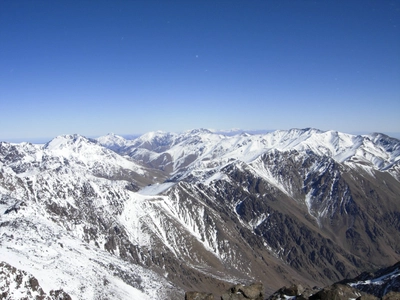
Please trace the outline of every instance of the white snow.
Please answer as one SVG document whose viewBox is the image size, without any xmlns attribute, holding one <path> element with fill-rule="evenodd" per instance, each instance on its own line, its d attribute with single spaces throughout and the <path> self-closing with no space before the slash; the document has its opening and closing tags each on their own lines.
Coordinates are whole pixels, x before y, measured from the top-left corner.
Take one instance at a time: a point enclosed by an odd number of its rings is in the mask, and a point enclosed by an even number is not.
<svg viewBox="0 0 400 300">
<path fill-rule="evenodd" d="M 123 261 L 116 256 L 71 236 L 65 229 L 48 220 L 44 217 L 36 215 L 29 216 L 28 212 L 26 214 L 21 224 L 26 223 L 25 230 L 12 229 L 3 227 L 0 228 L 0 239 L 2 246 L 0 250 L 0 260 L 5 261 L 18 269 L 26 271 L 37 278 L 40 285 L 46 293 L 61 288 L 74 299 L 90 299 L 110 297 L 117 299 L 158 299 L 157 291 L 163 286 L 158 277 L 150 271 Z M 113 264 L 142 279 L 142 290 L 130 286 L 114 275 L 114 271 L 108 267 Z M 2 221 L 22 221 L 17 214 L 2 215 Z M 108 284 L 104 285 L 105 280 Z"/>
<path fill-rule="evenodd" d="M 177 183 L 172 182 L 168 182 L 166 183 L 158 184 L 158 183 L 151 185 L 145 187 L 138 191 L 139 194 L 146 195 L 157 195 L 163 193 L 163 192 L 171 187 Z"/>
<path fill-rule="evenodd" d="M 229 180 L 228 176 L 226 174 L 219 172 L 217 172 L 212 175 L 204 180 L 203 183 L 207 185 L 210 185 L 211 182 L 221 180 Z"/>
<path fill-rule="evenodd" d="M 44 146 L 44 152 L 50 156 L 55 156 L 63 159 L 79 161 L 82 167 L 97 170 L 103 170 L 112 169 L 116 167 L 126 170 L 134 171 L 139 174 L 144 175 L 143 168 L 135 163 L 119 155 L 95 142 L 78 135 L 67 135 L 57 137 Z"/>
<path fill-rule="evenodd" d="M 234 160 L 238 160 L 249 163 L 258 158 L 261 154 L 276 150 L 284 152 L 294 150 L 302 152 L 311 150 L 318 155 L 326 155 L 341 163 L 359 160 L 367 162 L 375 169 L 382 170 L 390 166 L 399 158 L 400 148 L 392 153 L 387 152 L 383 147 L 376 143 L 377 138 L 373 139 L 371 135 L 359 136 L 333 131 L 321 131 L 314 129 L 293 129 L 291 130 L 280 130 L 263 134 L 251 135 L 247 134 L 233 135 L 232 136 L 219 134 L 206 130 L 196 130 L 178 134 L 159 132 L 148 133 L 133 141 L 138 148 L 137 155 L 142 156 L 145 148 L 151 156 L 149 160 L 154 161 L 162 155 L 166 154 L 170 155 L 174 164 L 174 171 L 178 172 L 180 167 L 185 166 L 189 172 L 193 170 L 221 167 Z M 157 144 L 160 140 L 169 146 L 162 152 L 148 151 L 147 146 L 141 149 L 141 145 Z"/>
<path fill-rule="evenodd" d="M 390 280 L 392 280 L 400 276 L 400 271 L 399 269 L 395 269 L 395 270 L 389 273 L 383 275 L 379 277 L 368 280 L 355 282 L 356 283 L 349 283 L 350 286 L 365 285 L 381 285 Z"/>
<path fill-rule="evenodd" d="M 5 150 L 15 146 L 16 155 L 0 161 L 0 195 L 14 198 L 0 203 L 0 222 L 14 225 L 0 227 L 0 259 L 35 276 L 46 293 L 53 289 L 62 288 L 75 299 L 85 299 L 100 298 L 105 295 L 117 299 L 162 299 L 161 289 L 169 284 L 163 277 L 119 258 L 120 248 L 113 254 L 103 250 L 107 237 L 100 234 L 96 241 L 99 247 L 92 241 L 84 242 L 86 223 L 63 220 L 61 215 L 51 214 L 45 204 L 52 203 L 62 208 L 80 209 L 82 201 L 89 201 L 92 209 L 97 209 L 125 230 L 131 243 L 147 251 L 160 246 L 179 257 L 186 256 L 195 269 L 205 269 L 204 258 L 193 255 L 193 245 L 200 245 L 220 263 L 226 262 L 233 253 L 220 250 L 230 248 L 227 241 L 221 240 L 216 223 L 219 217 L 205 202 L 201 189 L 181 183 L 169 182 L 155 183 L 142 188 L 137 193 L 127 190 L 126 186 L 134 181 L 133 176 L 121 176 L 126 171 L 152 178 L 147 169 L 134 161 L 135 154 L 152 162 L 160 158 L 171 157 L 174 169 L 170 175 L 184 179 L 192 177 L 211 189 L 217 181 L 230 181 L 229 177 L 223 168 L 232 164 L 263 179 L 290 197 L 295 197 L 289 182 L 272 172 L 260 156 L 264 154 L 275 154 L 278 158 L 284 151 L 297 151 L 301 160 L 311 152 L 344 163 L 346 167 L 359 168 L 373 175 L 376 170 L 384 172 L 399 159 L 399 147 L 395 144 L 387 146 L 378 143 L 378 136 L 357 136 L 331 131 L 321 131 L 313 129 L 295 129 L 261 134 L 219 135 L 206 130 L 198 130 L 177 134 L 158 132 L 149 133 L 131 141 L 113 134 L 93 140 L 75 134 L 57 137 L 45 145 L 15 144 L 1 143 Z M 126 283 L 112 271 L 111 265 L 142 280 L 136 288 Z M 312 208 L 314 190 L 309 190 L 304 199 L 308 212 L 317 219 L 328 209 L 316 212 Z M 260 213 L 247 224 L 242 224 L 252 231 L 268 218 L 268 213 Z M 16 201 L 27 202 L 17 213 L 1 214 Z M 309 172 L 324 172 L 326 164 L 311 165 Z M 133 157 L 117 155 L 119 150 Z M 380 284 L 382 278 L 374 280 L 374 284 Z M 393 147 L 394 151 L 387 151 L 388 146 Z M 182 191 L 190 197 L 182 197 Z M 231 208 L 234 212 L 238 203 Z"/>
</svg>

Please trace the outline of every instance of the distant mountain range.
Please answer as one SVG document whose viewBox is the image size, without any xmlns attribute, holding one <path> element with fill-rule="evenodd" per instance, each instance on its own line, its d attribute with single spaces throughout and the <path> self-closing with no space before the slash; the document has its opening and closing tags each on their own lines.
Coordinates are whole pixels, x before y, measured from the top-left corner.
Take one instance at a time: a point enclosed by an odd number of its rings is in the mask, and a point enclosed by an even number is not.
<svg viewBox="0 0 400 300">
<path fill-rule="evenodd" d="M 220 133 L 202 129 L 181 133 L 151 132 L 130 140 L 111 134 L 93 140 L 77 134 L 60 136 L 43 145 L 0 143 L 0 259 L 3 277 L 0 276 L 0 291 L 14 298 L 36 295 L 55 299 L 56 295 L 67 295 L 74 299 L 183 299 L 185 291 L 192 290 L 218 293 L 235 283 L 263 282 L 267 296 L 285 285 L 298 284 L 322 287 L 347 278 L 352 278 L 364 271 L 371 271 L 394 264 L 400 260 L 400 140 L 382 134 L 355 135 L 309 128 L 275 131 L 261 134 L 239 133 Z M 36 281 L 40 282 L 41 292 L 33 291 Z"/>
</svg>

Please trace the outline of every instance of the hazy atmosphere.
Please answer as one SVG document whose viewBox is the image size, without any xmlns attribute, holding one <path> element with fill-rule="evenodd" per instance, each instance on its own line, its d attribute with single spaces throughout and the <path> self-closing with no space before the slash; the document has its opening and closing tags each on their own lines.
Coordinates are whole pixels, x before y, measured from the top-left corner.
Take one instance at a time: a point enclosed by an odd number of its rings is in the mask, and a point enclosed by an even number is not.
<svg viewBox="0 0 400 300">
<path fill-rule="evenodd" d="M 0 141 L 37 140 L 75 132 L 87 136 L 97 136 L 112 132 L 119 134 L 137 134 L 155 130 L 182 131 L 200 127 L 219 129 L 240 128 L 249 130 L 262 129 L 282 129 L 311 127 L 353 133 L 362 132 L 400 133 L 400 1 L 157 1 L 0 1 Z"/>
</svg>

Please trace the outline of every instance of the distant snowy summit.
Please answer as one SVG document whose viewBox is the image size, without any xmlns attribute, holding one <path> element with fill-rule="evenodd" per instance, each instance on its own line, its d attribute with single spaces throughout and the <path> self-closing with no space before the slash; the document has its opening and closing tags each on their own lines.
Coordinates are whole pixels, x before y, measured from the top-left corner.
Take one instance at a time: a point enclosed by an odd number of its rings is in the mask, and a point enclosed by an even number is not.
<svg viewBox="0 0 400 300">
<path fill-rule="evenodd" d="M 221 159 L 225 161 L 231 159 L 237 159 L 248 162 L 262 154 L 273 150 L 282 151 L 311 151 L 316 154 L 329 156 L 339 162 L 356 162 L 372 166 L 380 170 L 388 169 L 398 162 L 400 154 L 400 140 L 380 133 L 375 133 L 364 135 L 355 135 L 333 131 L 323 131 L 312 128 L 281 130 L 264 133 L 250 133 L 240 130 L 231 131 L 226 134 L 206 129 L 197 129 L 181 133 L 173 133 L 160 131 L 147 133 L 133 140 L 127 140 L 119 136 L 113 135 L 104 136 L 97 139 L 102 145 L 117 152 L 132 155 L 137 158 L 146 150 L 145 154 L 157 160 L 161 154 L 168 155 L 175 161 L 189 153 L 197 157 L 190 164 L 202 161 Z"/>
</svg>

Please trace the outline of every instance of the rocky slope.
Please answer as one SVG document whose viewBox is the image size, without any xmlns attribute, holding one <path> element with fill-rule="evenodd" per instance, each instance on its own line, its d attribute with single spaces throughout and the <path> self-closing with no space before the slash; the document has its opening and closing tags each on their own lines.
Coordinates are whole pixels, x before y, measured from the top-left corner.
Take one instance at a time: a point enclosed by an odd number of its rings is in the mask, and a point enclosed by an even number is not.
<svg viewBox="0 0 400 300">
<path fill-rule="evenodd" d="M 131 141 L 111 134 L 92 141 L 80 135 L 59 136 L 45 145 L 0 143 L 0 260 L 37 278 L 45 293 L 61 288 L 74 299 L 98 299 L 110 297 L 117 299 L 183 299 L 184 290 L 217 292 L 237 282 L 267 282 L 265 293 L 270 294 L 281 286 L 296 283 L 322 286 L 357 275 L 362 270 L 371 270 L 392 264 L 400 259 L 400 160 L 400 141 L 381 134 L 357 136 L 331 131 L 325 132 L 314 129 L 296 129 L 257 135 L 221 135 L 203 129 L 179 134 L 158 132 L 150 133 Z"/>
<path fill-rule="evenodd" d="M 362 291 L 373 295 L 377 297 L 383 297 L 389 293 L 393 292 L 400 293 L 400 261 L 394 265 L 386 268 L 381 269 L 373 273 L 369 272 L 364 272 L 355 278 L 353 279 L 346 279 L 340 283 L 345 284 Z M 400 299 L 400 294 L 398 296 Z"/>
<path fill-rule="evenodd" d="M 280 289 L 268 298 L 268 300 L 293 299 L 327 300 L 335 299 L 340 300 L 354 299 L 367 300 L 375 300 L 379 299 L 390 300 L 400 299 L 400 261 L 392 266 L 385 268 L 383 268 L 373 273 L 365 272 L 352 279 L 347 279 L 323 288 L 324 289 L 306 289 L 299 285 L 294 285 L 288 288 L 284 287 Z"/>
<path fill-rule="evenodd" d="M 4 262 L 0 262 L 0 299 L 31 299 L 54 300 L 68 300 L 72 298 L 62 290 L 56 290 L 58 291 L 51 290 L 48 296 L 41 287 L 37 279 L 33 276 L 24 271 L 15 268 Z"/>
<path fill-rule="evenodd" d="M 305 288 L 300 284 L 281 288 L 267 298 L 266 299 L 263 290 L 263 283 L 254 283 L 248 286 L 240 284 L 235 285 L 226 291 L 221 291 L 221 297 L 216 296 L 211 293 L 190 291 L 185 293 L 185 300 L 211 300 L 215 299 L 230 300 L 246 299 L 251 300 L 283 300 L 287 299 L 298 300 L 346 300 L 350 299 L 367 300 L 395 300 L 400 299 L 400 262 L 392 266 L 378 270 L 374 273 L 369 273 L 365 272 L 353 279 L 347 279 L 322 288 L 315 287 L 311 288 Z"/>
</svg>

